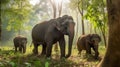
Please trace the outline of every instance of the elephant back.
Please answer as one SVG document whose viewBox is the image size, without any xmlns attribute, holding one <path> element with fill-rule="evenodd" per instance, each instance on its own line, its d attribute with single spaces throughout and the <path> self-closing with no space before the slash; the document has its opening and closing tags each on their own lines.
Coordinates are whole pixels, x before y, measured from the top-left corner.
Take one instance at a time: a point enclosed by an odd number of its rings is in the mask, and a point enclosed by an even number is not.
<svg viewBox="0 0 120 67">
<path fill-rule="evenodd" d="M 21 35 L 16 36 L 13 40 L 14 44 L 18 44 L 18 46 L 21 42 L 22 44 L 22 41 L 26 41 L 27 43 L 27 38 Z"/>
<path fill-rule="evenodd" d="M 83 50 L 87 49 L 85 47 L 86 35 L 82 35 L 78 38 L 77 45 L 78 50 L 80 50 L 85 49 Z"/>
</svg>

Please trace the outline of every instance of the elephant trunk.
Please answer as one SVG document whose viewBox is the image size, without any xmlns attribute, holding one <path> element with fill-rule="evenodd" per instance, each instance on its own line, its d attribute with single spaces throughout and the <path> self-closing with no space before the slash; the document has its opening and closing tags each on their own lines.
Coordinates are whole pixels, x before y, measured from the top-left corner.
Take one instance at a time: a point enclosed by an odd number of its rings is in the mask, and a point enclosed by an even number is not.
<svg viewBox="0 0 120 67">
<path fill-rule="evenodd" d="M 96 40 L 94 44 L 96 51 L 98 50 L 98 42 Z"/>
<path fill-rule="evenodd" d="M 97 59 L 99 54 L 98 49 L 98 42 L 96 42 L 95 45 L 95 58 Z"/>
<path fill-rule="evenodd" d="M 26 51 L 26 43 L 23 47 L 23 53 L 27 52 Z"/>
<path fill-rule="evenodd" d="M 68 45 L 69 43 L 68 48 L 68 54 L 66 56 L 67 59 L 71 54 L 72 49 L 72 45 L 74 36 L 74 24 L 70 24 L 69 27 L 70 25 L 69 29 L 70 27 L 69 31 L 69 35 L 68 33 L 69 38 Z"/>
</svg>

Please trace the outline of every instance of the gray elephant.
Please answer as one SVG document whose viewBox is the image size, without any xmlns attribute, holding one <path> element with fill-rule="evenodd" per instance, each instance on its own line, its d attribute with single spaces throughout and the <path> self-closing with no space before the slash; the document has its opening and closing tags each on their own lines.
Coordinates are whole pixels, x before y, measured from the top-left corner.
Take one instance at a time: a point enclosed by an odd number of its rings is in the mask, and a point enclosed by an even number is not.
<svg viewBox="0 0 120 67">
<path fill-rule="evenodd" d="M 34 49 L 33 50 L 34 54 L 38 54 L 38 45 L 42 44 L 42 53 L 40 54 L 45 55 L 47 56 L 45 57 L 50 57 L 51 55 L 52 48 L 53 44 L 56 44 L 54 43 L 59 42 L 60 49 L 61 53 L 61 58 L 64 57 L 68 58 L 71 54 L 72 46 L 74 35 L 74 28 L 75 24 L 72 17 L 67 15 L 64 15 L 64 16 L 54 19 L 48 20 L 50 21 L 45 21 L 41 23 L 39 23 L 33 27 L 32 32 L 32 40 L 34 45 Z M 65 40 L 64 35 L 68 35 L 69 36 L 69 40 L 68 42 L 69 44 L 68 49 L 68 53 L 65 57 Z"/>
<path fill-rule="evenodd" d="M 79 54 L 80 54 L 82 50 L 86 50 L 86 53 L 91 54 L 91 49 L 92 47 L 95 52 L 95 59 L 97 59 L 99 54 L 98 50 L 98 46 L 100 45 L 98 45 L 101 40 L 100 36 L 97 34 L 90 34 L 86 35 L 81 35 L 78 40 L 77 43 L 77 48 L 79 52 Z"/>
<path fill-rule="evenodd" d="M 13 39 L 15 50 L 15 52 L 17 52 L 17 48 L 19 48 L 19 51 L 23 53 L 27 52 L 26 51 L 27 38 L 21 35 L 18 36 L 17 36 Z"/>
</svg>

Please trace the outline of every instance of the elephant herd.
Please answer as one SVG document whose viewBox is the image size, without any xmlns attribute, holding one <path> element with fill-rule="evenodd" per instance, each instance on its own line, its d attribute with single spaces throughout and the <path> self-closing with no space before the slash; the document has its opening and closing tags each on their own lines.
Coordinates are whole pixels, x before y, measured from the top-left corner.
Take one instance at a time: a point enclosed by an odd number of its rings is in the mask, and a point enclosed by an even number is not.
<svg viewBox="0 0 120 67">
<path fill-rule="evenodd" d="M 45 55 L 46 57 L 50 57 L 51 55 L 53 43 L 54 44 L 58 42 L 59 44 L 61 55 L 60 57 L 63 58 L 63 57 L 67 58 L 70 57 L 72 50 L 72 45 L 74 37 L 74 33 L 75 23 L 72 17 L 73 16 L 64 15 L 64 16 L 56 18 L 57 19 L 52 19 L 48 21 L 44 21 L 44 22 L 36 24 L 33 28 L 32 31 L 32 42 L 34 45 L 33 52 L 34 54 L 38 54 L 38 46 L 41 45 L 42 45 L 42 50 L 41 55 Z M 98 49 L 98 44 L 101 40 L 100 36 L 97 34 L 90 34 L 86 35 L 81 35 L 78 39 L 77 44 L 77 48 L 79 52 L 79 54 L 80 54 L 82 50 L 86 50 L 86 53 L 91 54 L 91 49 L 92 47 L 95 52 L 95 58 L 97 58 L 99 54 Z M 26 51 L 27 38 L 21 35 L 18 36 L 17 36 L 13 39 L 15 50 L 15 52 L 17 52 L 17 48 L 19 48 L 19 51 L 23 53 L 27 52 Z M 63 35 L 68 35 L 68 54 L 65 54 L 66 51 L 65 50 L 66 45 L 64 44 L 66 44 L 65 40 L 65 36 Z"/>
</svg>

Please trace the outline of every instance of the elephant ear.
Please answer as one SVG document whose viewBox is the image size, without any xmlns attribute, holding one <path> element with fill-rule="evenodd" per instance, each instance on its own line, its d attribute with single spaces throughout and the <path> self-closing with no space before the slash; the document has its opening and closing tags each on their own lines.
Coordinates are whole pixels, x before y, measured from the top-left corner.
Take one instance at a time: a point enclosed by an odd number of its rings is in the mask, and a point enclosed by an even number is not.
<svg viewBox="0 0 120 67">
<path fill-rule="evenodd" d="M 93 42 L 92 39 L 92 34 L 88 34 L 86 37 L 88 38 L 86 38 L 87 42 L 92 43 Z"/>
<path fill-rule="evenodd" d="M 99 43 L 101 40 L 101 38 L 98 34 Z"/>
<path fill-rule="evenodd" d="M 101 40 L 100 36 L 97 34 L 91 34 L 91 41 L 92 41 L 96 40 L 100 42 Z"/>
<path fill-rule="evenodd" d="M 59 21 L 55 19 L 53 22 L 53 26 L 58 30 L 60 30 L 60 22 Z"/>
<path fill-rule="evenodd" d="M 61 29 L 62 24 L 63 25 L 66 20 L 68 16 L 67 15 L 63 15 L 65 16 L 59 17 L 53 21 L 54 23 L 54 25 L 57 29 L 58 30 L 60 31 Z"/>
</svg>

